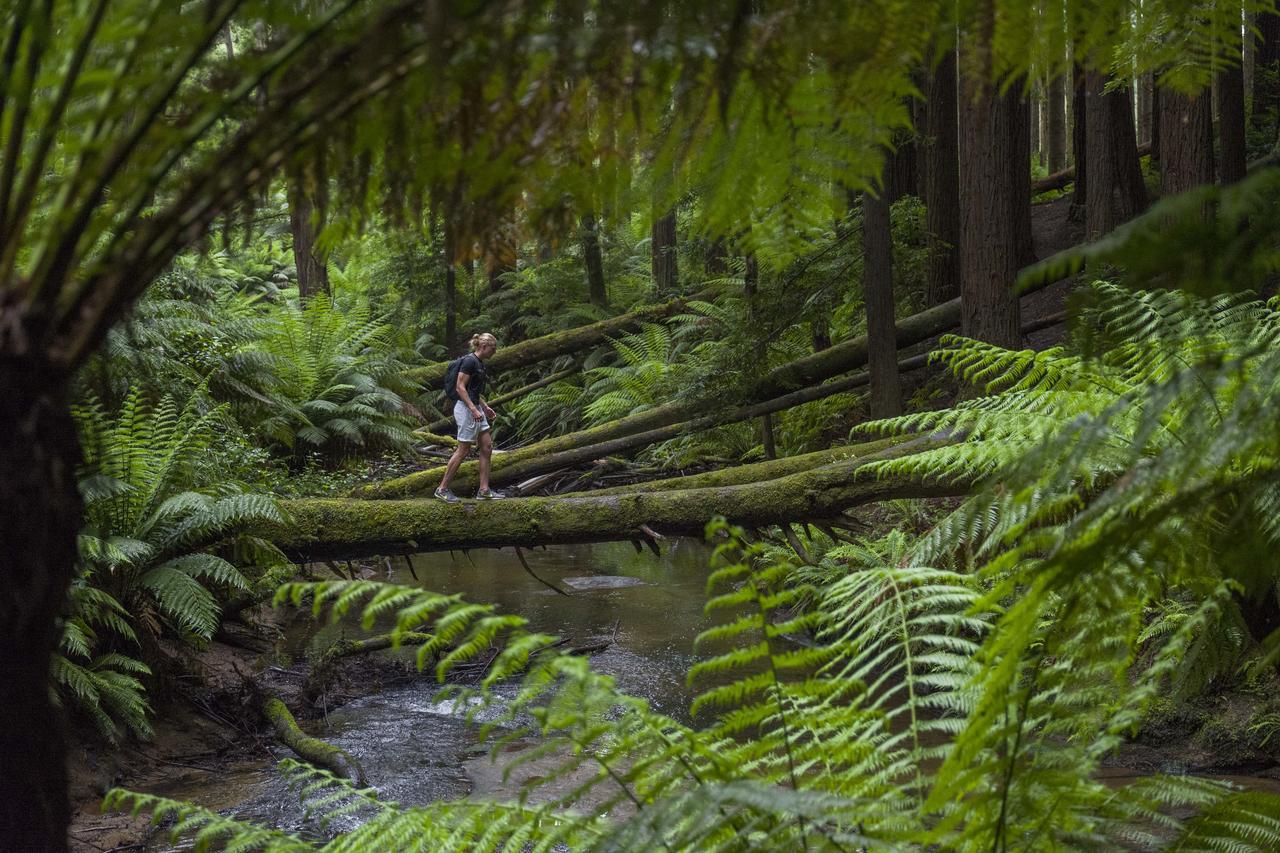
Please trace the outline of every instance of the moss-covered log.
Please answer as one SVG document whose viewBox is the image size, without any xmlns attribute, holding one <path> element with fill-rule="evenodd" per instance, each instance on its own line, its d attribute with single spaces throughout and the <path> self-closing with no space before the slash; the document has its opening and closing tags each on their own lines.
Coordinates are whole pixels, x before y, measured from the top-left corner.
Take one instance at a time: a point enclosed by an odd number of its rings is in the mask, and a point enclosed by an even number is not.
<svg viewBox="0 0 1280 853">
<path fill-rule="evenodd" d="M 413 435 L 417 440 L 427 443 L 425 444 L 440 445 L 450 447 L 455 447 L 459 444 L 457 440 L 454 436 L 440 434 L 424 428 L 413 431 Z"/>
<path fill-rule="evenodd" d="M 486 368 L 492 372 L 515 369 L 584 350 L 599 345 L 609 336 L 630 330 L 645 322 L 660 320 L 684 310 L 690 300 L 682 298 L 656 305 L 648 306 L 595 323 L 549 334 L 500 348 L 487 363 Z M 409 370 L 405 373 L 410 379 L 428 386 L 440 385 L 450 363 L 445 360 Z M 691 299 L 703 298 L 708 294 L 701 294 Z"/>
<path fill-rule="evenodd" d="M 333 643 L 322 652 L 316 662 L 318 668 L 345 657 L 389 649 L 397 644 L 394 634 L 388 633 L 363 639 L 345 639 Z M 433 639 L 432 635 L 413 632 L 408 632 L 400 635 L 399 643 L 409 646 L 419 645 L 429 642 Z"/>
<path fill-rule="evenodd" d="M 358 760 L 348 752 L 303 732 L 296 720 L 283 701 L 275 697 L 264 697 L 261 706 L 262 712 L 271 723 L 277 738 L 302 759 L 313 765 L 329 770 L 337 775 L 350 779 L 362 786 L 367 784 L 363 768 Z"/>
<path fill-rule="evenodd" d="M 853 445 L 845 445 L 805 454 L 722 468 L 697 474 L 660 479 L 589 491 L 595 497 L 626 494 L 650 493 L 683 489 L 692 489 L 745 484 L 780 478 L 838 462 L 870 456 L 890 447 L 902 439 L 883 439 L 871 442 Z"/>
<path fill-rule="evenodd" d="M 700 534 L 707 520 L 720 514 L 743 524 L 758 526 L 781 522 L 829 518 L 852 506 L 894 498 L 953 495 L 966 493 L 969 483 L 939 483 L 912 476 L 877 477 L 867 463 L 917 452 L 934 444 L 929 439 L 915 439 L 870 455 L 759 483 L 598 496 L 589 493 L 551 498 L 528 498 L 448 504 L 432 499 L 365 501 L 354 499 L 316 499 L 283 502 L 293 521 L 284 528 L 261 532 L 288 553 L 303 560 L 463 548 L 621 540 L 640 537 L 643 524 L 663 534 Z"/>
</svg>

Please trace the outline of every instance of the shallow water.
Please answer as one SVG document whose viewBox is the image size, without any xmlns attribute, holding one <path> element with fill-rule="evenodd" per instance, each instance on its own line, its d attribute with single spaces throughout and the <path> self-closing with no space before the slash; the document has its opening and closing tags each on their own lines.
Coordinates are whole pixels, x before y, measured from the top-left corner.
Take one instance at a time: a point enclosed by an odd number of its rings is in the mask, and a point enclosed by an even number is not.
<svg viewBox="0 0 1280 853">
<path fill-rule="evenodd" d="M 412 557 L 416 582 L 402 557 L 392 560 L 391 580 L 444 593 L 461 593 L 470 601 L 496 604 L 501 611 L 526 617 L 531 629 L 570 638 L 577 644 L 612 636 L 612 646 L 590 658 L 596 671 L 614 676 L 622 690 L 648 699 L 656 710 L 685 719 L 691 696 L 684 677 L 694 660 L 693 639 L 708 623 L 702 613 L 710 549 L 696 540 L 667 540 L 659 557 L 625 543 L 560 546 L 524 552 L 531 569 L 541 578 L 573 594 L 566 598 L 526 573 L 513 550 L 421 554 Z M 493 774 L 476 767 L 487 750 L 450 702 L 437 701 L 439 686 L 430 676 L 349 702 L 307 728 L 312 733 L 346 749 L 361 760 L 371 785 L 385 798 L 409 805 L 466 796 L 478 787 L 477 793 L 496 794 Z M 191 774 L 150 792 L 191 801 L 243 818 L 294 831 L 321 832 L 306 816 L 284 779 L 265 761 L 238 764 L 222 774 Z M 320 649 L 343 636 L 361 636 L 356 618 L 334 625 L 299 620 L 291 629 L 287 644 L 294 653 Z M 344 828 L 354 819 L 345 819 L 329 831 Z M 375 577 L 388 577 L 381 567 Z"/>
</svg>

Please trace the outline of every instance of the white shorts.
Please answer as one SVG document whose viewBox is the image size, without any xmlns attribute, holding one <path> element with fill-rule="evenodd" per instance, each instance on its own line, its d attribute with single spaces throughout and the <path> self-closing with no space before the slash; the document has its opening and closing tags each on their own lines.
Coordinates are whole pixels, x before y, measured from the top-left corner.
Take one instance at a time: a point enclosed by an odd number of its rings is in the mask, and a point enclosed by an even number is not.
<svg viewBox="0 0 1280 853">
<path fill-rule="evenodd" d="M 490 425 L 483 414 L 478 418 L 474 417 L 463 402 L 460 400 L 455 403 L 453 415 L 457 424 L 457 438 L 458 442 L 472 443 L 476 442 L 480 433 L 491 430 Z"/>
</svg>

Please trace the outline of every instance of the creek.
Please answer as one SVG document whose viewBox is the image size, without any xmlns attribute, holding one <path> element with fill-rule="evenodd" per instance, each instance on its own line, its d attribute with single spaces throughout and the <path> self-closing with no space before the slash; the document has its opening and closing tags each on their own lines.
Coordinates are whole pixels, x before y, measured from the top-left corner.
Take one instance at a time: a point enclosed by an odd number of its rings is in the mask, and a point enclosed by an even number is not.
<svg viewBox="0 0 1280 853">
<path fill-rule="evenodd" d="M 444 593 L 460 593 L 471 602 L 496 604 L 501 612 L 525 616 L 531 629 L 573 639 L 576 645 L 601 637 L 614 639 L 610 646 L 590 658 L 596 671 L 614 676 L 623 691 L 648 699 L 655 710 L 686 719 L 691 695 L 684 678 L 693 660 L 694 637 L 709 624 L 703 614 L 710 548 L 695 539 L 674 539 L 663 542 L 660 557 L 625 543 L 558 546 L 524 552 L 530 568 L 540 577 L 574 594 L 562 597 L 526 573 L 512 549 L 418 554 L 411 558 L 416 581 L 402 559 L 392 560 L 391 581 Z M 436 700 L 440 685 L 429 673 L 374 694 L 359 696 L 328 712 L 324 719 L 304 724 L 309 732 L 357 755 L 381 798 L 409 805 L 469 795 L 503 798 L 516 795 L 516 783 L 504 783 L 475 730 L 450 703 Z M 307 819 L 297 797 L 269 759 L 236 763 L 218 774 L 185 774 L 148 791 L 192 802 L 261 824 L 306 834 L 319 831 L 315 821 Z M 289 629 L 285 645 L 294 656 L 323 649 L 339 638 L 364 636 L 355 617 L 332 625 L 300 616 Z"/>
</svg>

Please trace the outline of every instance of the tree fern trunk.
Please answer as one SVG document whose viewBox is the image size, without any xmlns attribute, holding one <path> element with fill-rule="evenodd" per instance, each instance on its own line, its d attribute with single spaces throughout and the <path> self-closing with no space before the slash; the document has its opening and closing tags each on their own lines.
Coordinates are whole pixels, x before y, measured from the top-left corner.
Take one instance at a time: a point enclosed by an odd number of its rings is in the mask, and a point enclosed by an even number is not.
<svg viewBox="0 0 1280 853">
<path fill-rule="evenodd" d="M 68 412 L 66 377 L 46 363 L 11 349 L 26 348 L 21 334 L 9 339 L 0 329 L 0 374 L 0 472 L 0 506 L 0 553 L 5 565 L 0 577 L 0 680 L 6 693 L 0 705 L 0 751 L 5 763 L 0 790 L 0 838 L 9 850 L 65 851 L 69 818 L 62 714 L 51 705 L 48 679 L 51 657 L 59 636 L 57 622 L 71 579 L 82 512 L 75 474 L 80 458 L 76 428 Z"/>
<path fill-rule="evenodd" d="M 653 282 L 659 293 L 665 295 L 674 295 L 678 290 L 677 235 L 676 211 L 673 209 L 664 215 L 656 218 L 653 223 L 651 233 L 651 258 Z"/>
<path fill-rule="evenodd" d="M 603 269 L 603 261 L 599 237 L 599 226 L 594 214 L 587 214 L 581 221 L 582 247 L 590 302 L 600 307 L 608 307 L 608 302 L 606 284 Z"/>
</svg>

